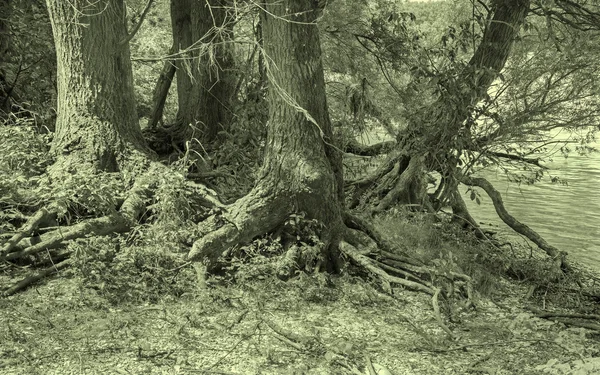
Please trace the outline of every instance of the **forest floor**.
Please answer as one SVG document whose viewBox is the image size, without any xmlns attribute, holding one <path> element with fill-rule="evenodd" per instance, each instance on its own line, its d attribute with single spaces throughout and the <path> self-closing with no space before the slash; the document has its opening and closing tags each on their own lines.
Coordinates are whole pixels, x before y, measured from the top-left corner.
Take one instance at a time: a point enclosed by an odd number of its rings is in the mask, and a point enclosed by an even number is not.
<svg viewBox="0 0 600 375">
<path fill-rule="evenodd" d="M 369 362 L 384 375 L 381 365 L 395 375 L 408 374 L 600 374 L 600 336 L 597 331 L 569 327 L 562 323 L 536 317 L 528 307 L 598 313 L 598 307 L 561 284 L 535 284 L 528 280 L 515 281 L 487 267 L 469 270 L 477 275 L 475 309 L 462 308 L 455 302 L 451 320 L 442 314 L 454 337 L 449 337 L 436 321 L 429 295 L 396 289 L 395 296 L 384 295 L 368 281 L 349 272 L 342 276 L 303 275 L 286 282 L 270 277 L 225 286 L 221 283 L 187 292 L 178 297 L 168 296 L 153 302 L 111 304 L 96 290 L 84 287 L 79 277 L 69 271 L 12 297 L 0 299 L 0 374 L 368 374 L 364 368 Z M 410 246 L 426 247 L 425 234 L 414 224 L 386 222 L 377 225 L 397 229 L 396 241 L 413 231 Z M 0 274 L 0 286 L 5 286 L 16 275 Z M 468 247 L 458 242 L 452 250 L 456 253 Z M 465 259 L 474 256 L 471 249 L 463 254 Z M 429 240 L 431 247 L 439 247 L 439 243 Z M 454 256 L 460 264 L 460 254 Z"/>
</svg>

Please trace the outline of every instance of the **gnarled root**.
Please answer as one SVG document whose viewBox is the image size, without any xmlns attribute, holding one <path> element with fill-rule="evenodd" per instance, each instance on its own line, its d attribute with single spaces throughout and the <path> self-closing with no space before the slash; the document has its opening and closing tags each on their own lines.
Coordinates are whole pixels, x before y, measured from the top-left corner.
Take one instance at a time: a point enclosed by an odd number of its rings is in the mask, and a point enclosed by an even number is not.
<svg viewBox="0 0 600 375">
<path fill-rule="evenodd" d="M 16 293 L 33 283 L 45 277 L 55 273 L 71 264 L 68 251 L 57 252 L 52 250 L 60 249 L 65 246 L 67 242 L 90 235 L 101 236 L 129 232 L 142 215 L 152 194 L 153 181 L 152 173 L 139 177 L 118 210 L 111 214 L 100 217 L 87 219 L 68 226 L 58 226 L 56 219 L 58 208 L 53 204 L 46 208 L 42 208 L 28 219 L 18 232 L 0 247 L 0 260 L 9 264 L 14 262 L 31 263 L 31 256 L 43 259 L 36 264 L 52 264 L 52 266 L 37 273 L 26 277 L 2 292 L 4 296 Z M 204 206 L 215 209 L 224 207 L 215 197 L 213 192 L 202 186 L 195 184 L 196 199 Z M 156 168 L 164 168 L 158 164 Z"/>
<path fill-rule="evenodd" d="M 430 204 L 427 200 L 426 187 L 426 181 L 424 171 L 424 164 L 422 158 L 409 156 L 402 153 L 398 153 L 391 156 L 371 175 L 359 180 L 349 183 L 346 187 L 354 189 L 352 200 L 349 206 L 352 210 L 360 205 L 373 205 L 372 214 L 383 212 L 398 203 L 404 205 L 421 208 L 429 208 Z"/>
<path fill-rule="evenodd" d="M 472 282 L 470 276 L 455 272 L 442 272 L 422 264 L 406 255 L 398 254 L 399 250 L 383 239 L 382 235 L 366 220 L 346 212 L 343 219 L 348 227 L 343 241 L 340 242 L 340 251 L 356 265 L 364 269 L 378 281 L 383 290 L 391 294 L 395 292 L 394 285 L 418 292 L 422 292 L 431 295 L 433 311 L 440 326 L 450 337 L 452 333 L 444 323 L 440 313 L 439 296 L 442 290 L 434 284 L 441 279 L 445 279 L 445 285 L 451 285 L 450 292 L 461 289 L 465 291 L 467 298 L 467 306 L 472 306 L 473 296 Z"/>
</svg>

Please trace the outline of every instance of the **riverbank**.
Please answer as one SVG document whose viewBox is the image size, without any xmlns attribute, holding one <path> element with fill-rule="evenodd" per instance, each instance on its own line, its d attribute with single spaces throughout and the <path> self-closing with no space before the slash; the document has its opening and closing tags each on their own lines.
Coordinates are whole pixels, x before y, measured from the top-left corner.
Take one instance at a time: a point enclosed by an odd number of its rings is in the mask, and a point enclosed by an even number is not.
<svg viewBox="0 0 600 375">
<path fill-rule="evenodd" d="M 101 286 L 86 287 L 75 273 L 64 273 L 45 284 L 0 301 L 0 373 L 8 374 L 365 374 L 365 365 L 370 362 L 386 368 L 393 374 L 595 374 L 600 372 L 600 343 L 598 332 L 538 317 L 531 309 L 599 314 L 597 304 L 575 289 L 571 280 L 553 284 L 546 280 L 550 271 L 540 255 L 529 257 L 528 249 L 507 246 L 498 252 L 483 244 L 424 217 L 407 220 L 400 215 L 390 215 L 375 222 L 396 245 L 442 270 L 459 267 L 473 278 L 475 308 L 468 308 L 464 297 L 453 298 L 450 311 L 442 304 L 443 320 L 452 332 L 451 336 L 439 325 L 429 295 L 397 289 L 394 297 L 384 294 L 363 275 L 354 275 L 350 267 L 343 276 L 302 275 L 285 283 L 271 277 L 249 279 L 227 286 L 217 282 L 207 289 L 192 289 L 180 296 L 152 294 L 153 285 L 146 285 L 147 294 L 136 295 L 132 285 L 131 295 L 108 296 Z M 195 276 L 191 267 L 173 274 L 172 282 L 188 285 Z M 0 284 L 7 283 L 8 274 L 0 278 Z M 589 277 L 584 286 L 592 288 Z"/>
</svg>

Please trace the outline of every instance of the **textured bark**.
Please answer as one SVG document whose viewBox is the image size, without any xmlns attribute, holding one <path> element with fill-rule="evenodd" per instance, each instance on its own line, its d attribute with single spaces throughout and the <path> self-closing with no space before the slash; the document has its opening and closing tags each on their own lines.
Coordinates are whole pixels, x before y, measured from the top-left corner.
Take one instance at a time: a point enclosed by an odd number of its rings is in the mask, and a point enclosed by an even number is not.
<svg viewBox="0 0 600 375">
<path fill-rule="evenodd" d="M 255 187 L 250 193 L 231 206 L 223 215 L 227 224 L 196 242 L 189 255 L 192 260 L 207 259 L 209 264 L 216 262 L 226 249 L 240 242 L 246 242 L 256 236 L 274 230 L 293 212 L 305 212 L 308 219 L 316 219 L 325 225 L 320 232 L 321 240 L 328 246 L 323 247 L 325 263 L 330 259 L 330 250 L 336 249 L 343 226 L 340 201 L 341 156 L 331 144 L 332 131 L 327 108 L 318 29 L 315 22 L 318 13 L 312 7 L 315 2 L 308 0 L 267 1 L 262 17 L 265 50 L 269 63 L 268 69 L 270 86 L 269 97 L 269 124 L 264 163 Z"/>
<path fill-rule="evenodd" d="M 9 0 L 0 0 L 0 117 L 4 117 L 1 115 L 10 111 L 10 88 L 8 83 L 6 80 L 6 75 L 4 69 L 4 64 L 7 60 L 10 43 L 10 34 L 9 21 L 11 14 L 11 8 Z"/>
<path fill-rule="evenodd" d="M 232 114 L 230 104 L 235 88 L 235 80 L 232 73 L 233 61 L 231 41 L 233 37 L 233 18 L 227 9 L 227 0 L 171 0 L 171 9 L 174 46 L 180 51 L 186 51 L 176 63 L 179 105 L 176 124 L 172 130 L 177 141 L 186 141 L 196 137 L 204 143 L 212 142 L 220 131 L 227 128 Z"/>
<path fill-rule="evenodd" d="M 411 147 L 415 146 L 419 152 L 433 150 L 430 165 L 443 163 L 447 155 L 456 150 L 460 153 L 462 149 L 457 149 L 455 137 L 461 138 L 459 144 L 470 141 L 468 128 L 469 124 L 465 124 L 475 105 L 484 98 L 491 84 L 504 67 L 521 26 L 529 10 L 529 0 L 504 0 L 496 3 L 493 16 L 487 25 L 481 41 L 469 62 L 461 74 L 460 87 L 455 88 L 450 98 L 443 96 L 438 101 L 433 103 L 428 111 L 429 115 L 424 121 L 420 118 L 418 123 L 410 124 L 407 131 L 399 136 L 399 143 Z"/>
<path fill-rule="evenodd" d="M 496 3 L 496 8 L 493 16 L 486 28 L 481 42 L 471 59 L 468 66 L 474 68 L 475 74 L 473 82 L 474 87 L 480 88 L 484 94 L 503 68 L 510 54 L 511 49 L 523 23 L 529 11 L 530 4 L 530 0 L 501 0 Z"/>
<path fill-rule="evenodd" d="M 69 167 L 76 169 L 83 164 L 90 164 L 98 170 L 116 171 L 127 150 L 146 148 L 138 122 L 133 92 L 133 83 L 129 47 L 128 43 L 120 44 L 127 36 L 124 0 L 100 0 L 92 2 L 85 0 L 47 0 L 56 48 L 58 71 L 57 77 L 58 93 L 58 114 L 52 151 L 60 156 L 69 156 Z"/>
</svg>

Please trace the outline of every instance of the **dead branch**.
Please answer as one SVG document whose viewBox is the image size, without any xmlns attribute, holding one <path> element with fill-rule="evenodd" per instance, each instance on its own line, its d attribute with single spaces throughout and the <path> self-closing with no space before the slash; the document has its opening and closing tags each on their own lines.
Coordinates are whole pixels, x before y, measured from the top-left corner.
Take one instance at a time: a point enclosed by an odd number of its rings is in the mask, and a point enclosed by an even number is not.
<svg viewBox="0 0 600 375">
<path fill-rule="evenodd" d="M 121 233 L 130 230 L 130 222 L 121 215 L 116 213 L 111 215 L 84 221 L 69 227 L 60 228 L 51 232 L 46 233 L 39 237 L 42 241 L 21 251 L 8 254 L 0 259 L 7 260 L 12 260 L 21 258 L 41 252 L 48 249 L 54 249 L 62 246 L 65 241 L 83 237 L 89 234 L 93 234 L 101 236 L 113 233 Z"/>
<path fill-rule="evenodd" d="M 314 338 L 310 337 L 303 336 L 282 327 L 270 319 L 269 319 L 262 315 L 261 319 L 264 323 L 276 333 L 278 334 L 277 338 L 291 346 L 300 351 L 305 351 L 313 346 L 316 342 Z"/>
<path fill-rule="evenodd" d="M 565 312 L 552 311 L 548 311 L 542 310 L 532 306 L 528 306 L 527 309 L 535 313 L 537 317 L 542 318 L 566 318 L 579 319 L 592 320 L 596 320 L 600 321 L 600 315 L 596 314 L 567 313 Z"/>
<path fill-rule="evenodd" d="M 176 72 L 176 65 L 171 61 L 167 60 L 163 62 L 163 67 L 160 73 L 153 92 L 152 101 L 152 106 L 147 125 L 147 129 L 155 129 L 157 125 L 163 116 L 163 112 L 167 96 Z M 170 55 L 176 52 L 177 46 L 173 45 L 172 46 L 168 54 Z"/>
<path fill-rule="evenodd" d="M 566 253 L 547 243 L 538 233 L 509 214 L 504 205 L 501 194 L 495 189 L 491 183 L 484 178 L 478 177 L 462 176 L 460 180 L 463 183 L 470 186 L 476 186 L 481 188 L 485 191 L 492 201 L 496 212 L 502 221 L 518 233 L 523 235 L 534 243 L 556 261 L 561 268 L 566 270 L 570 268 L 566 261 Z"/>
<path fill-rule="evenodd" d="M 1 296 L 6 297 L 12 295 L 26 288 L 36 282 L 63 269 L 67 267 L 71 264 L 71 259 L 66 259 L 66 260 L 45 269 L 32 276 L 29 276 L 2 292 Z"/>
<path fill-rule="evenodd" d="M 447 333 L 449 337 L 454 338 L 454 334 L 452 332 L 445 324 L 442 319 L 438 300 L 440 289 L 436 288 L 434 293 L 432 297 L 432 304 L 434 312 L 435 317 L 440 327 Z"/>
<path fill-rule="evenodd" d="M 52 212 L 44 208 L 42 208 L 25 223 L 19 231 L 4 244 L 0 250 L 0 259 L 1 259 L 12 251 L 17 245 L 20 241 L 26 237 L 31 235 L 42 223 L 46 222 L 53 216 Z"/>
<path fill-rule="evenodd" d="M 524 163 L 531 164 L 543 169 L 547 169 L 549 168 L 545 166 L 541 164 L 540 165 L 541 159 L 539 158 L 528 158 L 523 156 L 505 153 L 499 152 L 487 152 L 485 153 L 498 158 L 502 158 L 510 160 L 519 161 Z"/>
</svg>

